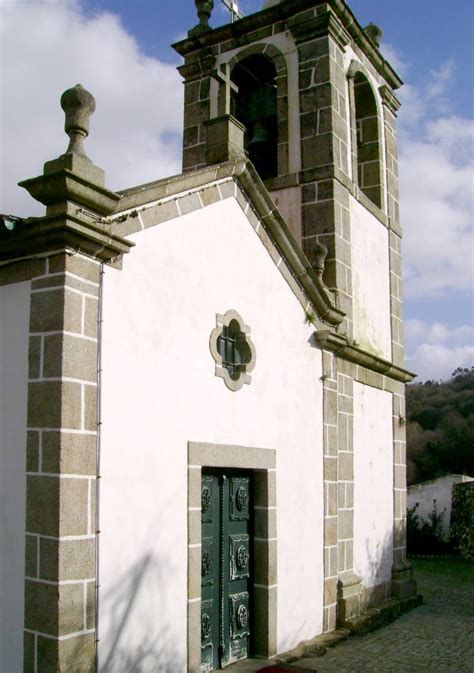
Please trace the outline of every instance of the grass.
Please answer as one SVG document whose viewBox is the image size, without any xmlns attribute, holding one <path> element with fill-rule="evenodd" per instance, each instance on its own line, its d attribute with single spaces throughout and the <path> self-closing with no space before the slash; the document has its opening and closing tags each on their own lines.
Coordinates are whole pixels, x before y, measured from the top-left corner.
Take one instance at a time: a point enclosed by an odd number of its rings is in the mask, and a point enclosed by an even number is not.
<svg viewBox="0 0 474 673">
<path fill-rule="evenodd" d="M 424 580 L 430 583 L 442 581 L 444 588 L 452 587 L 453 588 L 458 587 L 467 583 L 474 586 L 474 562 L 459 558 L 454 557 L 448 558 L 434 558 L 417 558 L 411 559 L 413 566 L 422 585 Z"/>
</svg>

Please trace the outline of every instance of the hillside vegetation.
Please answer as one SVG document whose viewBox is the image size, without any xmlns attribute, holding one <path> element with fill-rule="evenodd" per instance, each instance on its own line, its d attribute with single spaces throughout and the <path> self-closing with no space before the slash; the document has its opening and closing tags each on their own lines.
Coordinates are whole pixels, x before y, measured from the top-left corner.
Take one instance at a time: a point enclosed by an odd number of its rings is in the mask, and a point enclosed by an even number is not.
<svg viewBox="0 0 474 673">
<path fill-rule="evenodd" d="M 407 386 L 407 477 L 408 485 L 425 481 L 450 473 L 474 475 L 474 366 L 470 369 L 459 368 L 454 371 L 450 380 L 446 382 L 432 382 L 418 383 Z"/>
</svg>

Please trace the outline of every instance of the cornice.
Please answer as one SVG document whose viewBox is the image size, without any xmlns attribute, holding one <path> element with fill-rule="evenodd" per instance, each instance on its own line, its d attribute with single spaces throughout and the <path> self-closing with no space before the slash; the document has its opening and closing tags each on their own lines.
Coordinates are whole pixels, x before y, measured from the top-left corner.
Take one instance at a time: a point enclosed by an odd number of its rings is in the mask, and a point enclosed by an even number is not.
<svg viewBox="0 0 474 673">
<path fill-rule="evenodd" d="M 59 170 L 22 181 L 18 184 L 27 190 L 31 196 L 47 207 L 68 201 L 74 201 L 92 209 L 102 215 L 108 215 L 116 209 L 120 199 L 119 195 L 91 181 L 85 177 L 67 168 L 63 168 Z"/>
<path fill-rule="evenodd" d="M 311 39 L 311 32 L 309 24 L 316 30 L 315 36 L 319 35 L 325 20 L 328 25 L 328 32 L 341 44 L 347 44 L 346 40 L 350 37 L 364 52 L 369 58 L 376 69 L 392 89 L 397 89 L 404 83 L 367 35 L 344 0 L 284 0 L 278 4 L 234 22 L 215 29 L 210 29 L 197 35 L 190 35 L 185 39 L 171 45 L 179 54 L 187 58 L 198 57 L 198 53 L 205 48 L 215 48 L 219 45 L 236 40 L 241 36 L 271 25 L 280 24 L 282 30 L 289 30 L 292 21 L 300 26 L 296 28 L 294 24 L 293 30 L 302 31 Z M 322 5 L 326 5 L 331 8 L 327 13 L 335 15 L 339 20 L 339 29 L 334 19 L 323 19 L 324 13 L 319 17 L 311 18 L 306 10 L 316 9 Z M 305 12 L 305 16 L 300 25 L 297 16 L 299 12 Z M 303 24 L 308 23 L 307 29 Z"/>
<path fill-rule="evenodd" d="M 114 234 L 111 230 L 111 225 L 87 221 L 82 217 L 56 215 L 39 218 L 31 218 L 24 221 L 13 231 L 0 230 L 0 263 L 28 256 L 42 254 L 51 250 L 62 249 L 68 247 L 105 262 L 109 261 L 130 251 L 134 243 Z"/>
<path fill-rule="evenodd" d="M 305 42 L 318 37 L 326 35 L 330 35 L 339 45 L 342 49 L 350 43 L 350 35 L 337 19 L 333 11 L 329 11 L 321 15 L 316 16 L 308 20 L 306 17 L 298 15 L 287 21 L 287 26 L 294 37 L 297 44 L 301 42 Z"/>
<path fill-rule="evenodd" d="M 213 55 L 208 53 L 206 54 L 200 54 L 199 58 L 193 60 L 189 59 L 182 65 L 177 68 L 182 77 L 187 81 L 192 81 L 207 76 L 211 76 L 216 66 L 216 57 Z"/>
<path fill-rule="evenodd" d="M 363 50 L 379 73 L 387 82 L 392 89 L 396 89 L 402 86 L 403 82 L 391 65 L 385 59 L 361 26 L 353 13 L 344 0 L 327 0 L 328 4 L 332 7 L 355 43 Z"/>
<path fill-rule="evenodd" d="M 401 103 L 391 89 L 387 85 L 383 85 L 379 88 L 379 92 L 381 96 L 382 102 L 392 113 L 396 116 L 399 109 L 400 109 Z"/>
<path fill-rule="evenodd" d="M 333 352 L 336 356 L 349 361 L 353 363 L 384 375 L 397 381 L 404 383 L 409 383 L 415 378 L 415 374 L 384 359 L 378 356 L 361 349 L 353 344 L 344 336 L 328 330 L 324 330 L 313 333 L 318 344 L 325 350 Z"/>
</svg>

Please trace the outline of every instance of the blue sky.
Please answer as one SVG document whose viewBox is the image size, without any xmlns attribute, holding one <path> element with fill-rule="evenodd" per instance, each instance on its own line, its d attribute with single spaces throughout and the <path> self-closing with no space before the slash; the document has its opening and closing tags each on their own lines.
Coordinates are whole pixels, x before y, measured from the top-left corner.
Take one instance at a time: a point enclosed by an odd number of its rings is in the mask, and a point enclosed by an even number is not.
<svg viewBox="0 0 474 673">
<path fill-rule="evenodd" d="M 416 65 L 416 70 L 421 76 L 433 66 L 434 54 L 438 52 L 461 63 L 470 60 L 472 65 L 473 50 L 472 43 L 473 36 L 474 4 L 471 0 L 396 0 L 352 0 L 349 4 L 362 26 L 372 21 L 383 27 L 385 41 L 393 45 Z M 96 13 L 104 10 L 118 13 L 128 30 L 138 38 L 143 49 L 147 54 L 171 63 L 178 63 L 178 58 L 169 47 L 170 43 L 184 34 L 196 21 L 194 0 L 98 0 L 88 0 L 83 4 L 88 13 Z M 228 22 L 229 11 L 216 0 L 211 23 L 215 26 Z M 263 0 L 240 0 L 239 6 L 246 15 L 255 12 L 262 8 Z M 466 105 L 473 102 L 468 90 L 460 88 L 458 94 Z M 447 38 L 446 44 L 442 44 L 443 36 Z"/>
<path fill-rule="evenodd" d="M 181 61 L 169 45 L 197 23 L 194 0 L 4 0 L 0 4 L 1 58 L 1 117 L 2 164 L 0 210 L 24 216 L 42 213 L 41 208 L 16 186 L 17 181 L 41 173 L 43 162 L 64 151 L 63 116 L 58 104 L 60 92 L 79 81 L 93 92 L 98 102 L 86 148 L 92 159 L 106 170 L 109 187 L 118 189 L 179 172 L 182 116 L 182 85 L 174 67 Z M 421 380 L 445 378 L 459 365 L 470 366 L 474 361 L 473 328 L 473 122 L 474 0 L 352 0 L 349 4 L 362 26 L 372 21 L 383 27 L 384 37 L 381 50 L 399 72 L 406 85 L 398 92 L 403 104 L 399 117 L 402 223 L 404 228 L 405 296 L 407 367 L 419 373 Z M 228 11 L 216 0 L 211 25 L 228 22 Z M 241 0 L 239 6 L 246 15 L 259 10 L 263 0 Z"/>
</svg>

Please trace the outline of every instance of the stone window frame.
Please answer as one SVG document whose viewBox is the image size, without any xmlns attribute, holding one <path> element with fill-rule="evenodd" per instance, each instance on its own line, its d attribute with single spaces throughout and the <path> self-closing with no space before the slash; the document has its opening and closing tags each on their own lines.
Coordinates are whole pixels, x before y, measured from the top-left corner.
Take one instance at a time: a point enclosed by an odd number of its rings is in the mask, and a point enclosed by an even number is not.
<svg viewBox="0 0 474 673">
<path fill-rule="evenodd" d="M 277 116 L 278 134 L 277 157 L 277 177 L 286 176 L 289 172 L 289 121 L 288 98 L 288 70 L 286 60 L 284 54 L 276 47 L 270 43 L 258 43 L 241 50 L 228 61 L 230 75 L 237 64 L 249 56 L 261 54 L 268 58 L 272 61 L 276 71 L 277 99 Z M 219 115 L 225 114 L 225 101 L 223 96 L 219 93 L 218 107 Z"/>
<path fill-rule="evenodd" d="M 254 484 L 253 528 L 254 532 L 253 595 L 253 633 L 254 651 L 251 656 L 269 659 L 277 655 L 277 567 L 276 450 L 272 449 L 188 441 L 188 508 L 187 513 L 188 535 L 187 575 L 188 583 L 187 608 L 187 673 L 201 673 L 201 563 L 202 541 L 201 514 L 201 481 L 203 468 L 251 470 Z"/>
<path fill-rule="evenodd" d="M 235 392 L 241 389 L 244 384 L 250 384 L 251 380 L 251 373 L 255 367 L 256 363 L 256 354 L 255 347 L 250 337 L 251 330 L 249 326 L 245 324 L 239 313 L 235 309 L 230 309 L 224 315 L 216 314 L 216 326 L 211 332 L 209 345 L 212 356 L 215 362 L 215 375 L 223 379 L 225 384 L 228 389 Z M 242 370 L 238 378 L 234 379 L 231 377 L 228 371 L 223 365 L 223 360 L 218 348 L 218 339 L 221 335 L 224 327 L 229 327 L 230 323 L 235 320 L 239 325 L 240 330 L 245 336 L 245 340 L 250 352 L 250 357 L 249 361 L 240 365 Z"/>
<path fill-rule="evenodd" d="M 352 181 L 358 188 L 361 195 L 367 200 L 382 211 L 385 212 L 385 168 L 384 156 L 383 111 L 379 93 L 373 82 L 370 74 L 366 67 L 358 60 L 352 58 L 346 74 L 348 82 L 349 92 L 350 124 L 350 137 L 352 164 Z M 379 169 L 379 204 L 371 199 L 363 190 L 363 186 L 359 184 L 358 173 L 358 159 L 357 136 L 355 90 L 354 82 L 357 75 L 364 78 L 371 90 L 373 97 L 376 110 L 377 122 L 378 161 Z"/>
</svg>

